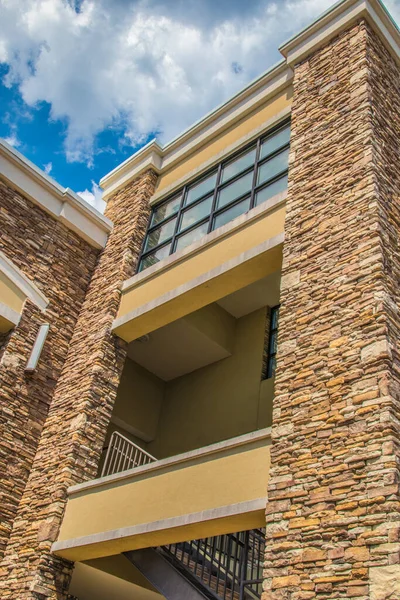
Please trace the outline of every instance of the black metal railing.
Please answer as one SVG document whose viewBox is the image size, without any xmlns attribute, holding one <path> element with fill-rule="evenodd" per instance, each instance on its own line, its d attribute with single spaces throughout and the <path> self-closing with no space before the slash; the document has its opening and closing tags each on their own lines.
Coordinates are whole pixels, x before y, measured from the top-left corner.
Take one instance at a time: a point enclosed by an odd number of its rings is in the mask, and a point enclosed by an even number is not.
<svg viewBox="0 0 400 600">
<path fill-rule="evenodd" d="M 206 588 L 214 598 L 218 597 L 222 600 L 248 600 L 261 598 L 262 586 L 262 576 L 265 546 L 265 530 L 261 529 L 247 531 L 175 544 L 161 548 L 163 552 L 182 567 L 200 584 Z"/>
</svg>

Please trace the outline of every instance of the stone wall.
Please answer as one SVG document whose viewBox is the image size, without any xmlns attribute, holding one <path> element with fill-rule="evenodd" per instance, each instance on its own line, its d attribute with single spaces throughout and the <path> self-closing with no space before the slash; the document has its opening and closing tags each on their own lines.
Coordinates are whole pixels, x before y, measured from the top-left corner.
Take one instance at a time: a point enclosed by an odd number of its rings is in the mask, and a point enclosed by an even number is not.
<svg viewBox="0 0 400 600">
<path fill-rule="evenodd" d="M 111 334 L 111 326 L 119 307 L 121 285 L 125 279 L 133 275 L 135 266 L 147 225 L 150 210 L 148 200 L 154 192 L 156 175 L 149 170 L 109 200 L 106 213 L 115 225 L 95 270 L 71 341 L 66 363 L 59 381 L 42 434 L 35 459 L 14 525 L 3 563 L 3 581 L 0 585 L 2 599 L 25 600 L 52 598 L 61 600 L 67 597 L 72 565 L 50 554 L 51 545 L 57 537 L 67 499 L 67 491 L 70 486 L 95 477 L 107 428 L 109 424 L 119 381 L 126 356 L 126 344 Z"/>
<path fill-rule="evenodd" d="M 275 386 L 271 457 L 272 462 L 267 511 L 267 541 L 264 600 L 302 599 L 370 598 L 370 571 L 399 563 L 399 401 L 397 344 L 398 334 L 399 252 L 399 166 L 399 75 L 397 67 L 365 22 L 361 22 L 295 68 L 292 136 L 282 281 L 278 362 Z"/>
<path fill-rule="evenodd" d="M 49 305 L 45 313 L 41 313 L 30 301 L 26 302 L 20 324 L 8 334 L 1 336 L 0 346 L 0 557 L 2 557 L 37 448 L 42 429 L 60 372 L 65 361 L 69 344 L 96 260 L 97 252 L 77 235 L 36 206 L 29 200 L 0 181 L 0 250 L 39 287 L 49 300 Z M 40 325 L 45 322 L 50 323 L 50 330 L 36 372 L 27 375 L 24 370 Z"/>
</svg>

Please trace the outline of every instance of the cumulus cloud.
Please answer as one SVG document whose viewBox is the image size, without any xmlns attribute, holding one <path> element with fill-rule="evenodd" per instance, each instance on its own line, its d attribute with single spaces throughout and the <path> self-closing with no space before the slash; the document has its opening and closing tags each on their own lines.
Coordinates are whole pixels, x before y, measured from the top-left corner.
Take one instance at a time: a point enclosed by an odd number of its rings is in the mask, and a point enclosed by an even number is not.
<svg viewBox="0 0 400 600">
<path fill-rule="evenodd" d="M 87 189 L 78 193 L 79 196 L 89 204 L 94 207 L 101 212 L 105 212 L 104 211 L 106 204 L 102 199 L 102 190 L 96 182 L 92 180 L 92 189 L 90 190 Z"/>
<path fill-rule="evenodd" d="M 332 0 L 257 0 L 246 4 L 238 0 L 222 0 L 218 3 L 207 0 L 173 0 L 24 0 L 0 0 L 0 61 L 10 67 L 3 83 L 18 86 L 24 101 L 32 107 L 43 102 L 50 103 L 50 119 L 63 121 L 66 127 L 65 150 L 68 160 L 92 162 L 94 137 L 106 128 L 115 128 L 127 144 L 139 144 L 156 132 L 164 141 L 174 136 L 213 107 L 222 102 L 278 59 L 277 45 L 333 4 Z M 399 0 L 391 0 L 391 8 L 397 8 Z"/>
</svg>

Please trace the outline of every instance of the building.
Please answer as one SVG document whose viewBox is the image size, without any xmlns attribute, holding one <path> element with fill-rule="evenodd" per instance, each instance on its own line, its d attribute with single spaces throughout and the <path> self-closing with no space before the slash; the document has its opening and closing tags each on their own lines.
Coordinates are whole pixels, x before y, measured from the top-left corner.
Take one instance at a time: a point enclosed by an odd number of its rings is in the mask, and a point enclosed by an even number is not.
<svg viewBox="0 0 400 600">
<path fill-rule="evenodd" d="M 104 218 L 68 190 L 64 190 L 5 143 L 0 145 L 0 191 L 1 223 L 0 262 L 1 516 L 1 598 L 5 600 L 128 599 L 149 600 L 202 598 L 284 600 L 326 599 L 394 600 L 400 598 L 400 363 L 399 359 L 400 195 L 400 33 L 379 0 L 343 0 L 280 48 L 284 60 L 166 146 L 152 142 L 101 180 L 108 209 Z"/>
</svg>

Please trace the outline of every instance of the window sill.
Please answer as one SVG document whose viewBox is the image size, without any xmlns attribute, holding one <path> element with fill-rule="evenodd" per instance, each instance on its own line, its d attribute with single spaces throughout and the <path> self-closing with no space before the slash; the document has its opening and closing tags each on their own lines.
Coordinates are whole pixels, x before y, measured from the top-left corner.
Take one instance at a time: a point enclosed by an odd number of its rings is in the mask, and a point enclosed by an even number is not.
<svg viewBox="0 0 400 600">
<path fill-rule="evenodd" d="M 287 191 L 284 191 L 263 204 L 254 208 L 225 225 L 206 235 L 198 241 L 184 249 L 173 254 L 162 260 L 156 264 L 135 275 L 123 283 L 122 288 L 124 292 L 153 279 L 169 269 L 183 262 L 214 244 L 231 235 L 233 231 L 238 231 L 248 226 L 250 223 L 271 212 L 286 202 L 287 195 Z"/>
</svg>

